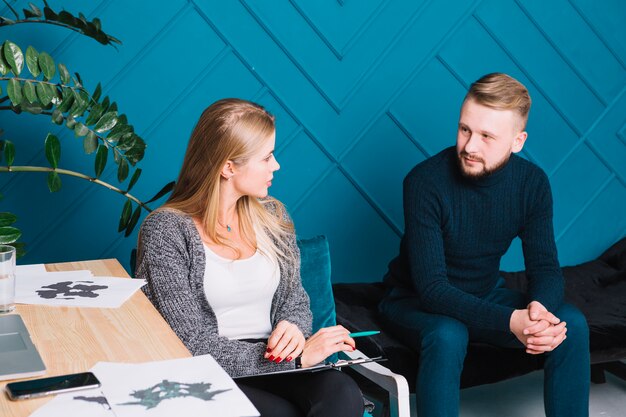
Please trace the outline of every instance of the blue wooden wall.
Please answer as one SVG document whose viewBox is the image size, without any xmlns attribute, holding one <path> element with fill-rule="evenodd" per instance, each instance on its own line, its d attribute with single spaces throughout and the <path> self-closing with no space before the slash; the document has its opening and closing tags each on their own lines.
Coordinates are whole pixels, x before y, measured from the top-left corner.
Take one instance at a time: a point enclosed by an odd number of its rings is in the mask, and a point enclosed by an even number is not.
<svg viewBox="0 0 626 417">
<path fill-rule="evenodd" d="M 188 0 L 142 1 L 106 0 L 92 1 L 50 1 L 51 6 L 102 18 L 104 30 L 124 41 L 117 50 L 56 27 L 25 25 L 0 29 L 4 38 L 48 52 L 81 75 L 91 90 L 99 80 L 148 144 L 142 177 L 133 193 L 146 200 L 165 183 L 176 178 L 190 131 L 202 110 L 215 99 L 230 96 L 252 99 L 268 107 L 278 117 L 277 157 L 282 166 L 271 192 L 285 202 L 293 215 L 300 236 L 327 235 L 331 242 L 334 281 L 378 281 L 396 253 L 402 232 L 401 181 L 412 166 L 454 143 L 459 106 L 469 84 L 485 73 L 499 71 L 511 74 L 528 86 L 534 102 L 528 127 L 529 139 L 523 155 L 541 166 L 549 174 L 555 201 L 555 230 L 561 264 L 574 264 L 593 258 L 626 233 L 626 2 L 619 0 L 489 0 L 477 1 L 377 0 Z M 124 199 L 110 191 L 67 177 L 61 193 L 49 194 L 43 174 L 2 175 L 0 209 L 18 212 L 29 252 L 23 263 L 116 257 L 126 266 L 137 234 L 126 239 L 115 232 Z M 5 111 L 0 114 L 0 125 L 17 146 L 16 165 L 47 165 L 40 147 L 47 132 L 57 133 L 64 144 L 60 167 L 93 171 L 93 158 L 82 155 L 82 142 L 41 116 L 17 116 Z M 501 265 L 508 270 L 523 268 L 519 242 L 514 244 Z M 115 171 L 110 167 L 103 177 L 115 184 Z"/>
</svg>

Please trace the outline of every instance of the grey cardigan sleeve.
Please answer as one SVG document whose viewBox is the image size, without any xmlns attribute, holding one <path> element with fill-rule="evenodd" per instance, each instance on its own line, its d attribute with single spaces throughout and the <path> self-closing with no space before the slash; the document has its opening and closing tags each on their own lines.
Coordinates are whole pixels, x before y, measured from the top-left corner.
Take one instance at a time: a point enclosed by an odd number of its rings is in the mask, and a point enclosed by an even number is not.
<svg viewBox="0 0 626 417">
<path fill-rule="evenodd" d="M 204 262 L 204 248 L 191 218 L 183 214 L 167 210 L 161 210 L 150 215 L 143 223 L 140 232 L 137 267 L 137 277 L 148 280 L 144 290 L 147 296 L 184 344 L 193 355 L 210 354 L 232 377 L 293 368 L 293 362 L 273 363 L 263 357 L 267 345 L 262 342 L 256 343 L 234 340 L 219 336 L 216 316 L 206 300 L 203 290 Z"/>
</svg>

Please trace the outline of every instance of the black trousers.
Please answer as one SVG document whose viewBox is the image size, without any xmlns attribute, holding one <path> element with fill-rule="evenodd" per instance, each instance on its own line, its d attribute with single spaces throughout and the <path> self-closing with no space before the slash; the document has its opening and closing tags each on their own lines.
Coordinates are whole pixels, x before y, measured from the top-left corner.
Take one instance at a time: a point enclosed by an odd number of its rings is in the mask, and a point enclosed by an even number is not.
<svg viewBox="0 0 626 417">
<path fill-rule="evenodd" d="M 346 374 L 337 370 L 325 370 L 319 372 L 273 375 L 239 379 L 235 380 L 238 386 L 251 401 L 263 417 L 362 417 L 364 412 L 363 398 L 359 388 L 352 378 Z"/>
</svg>

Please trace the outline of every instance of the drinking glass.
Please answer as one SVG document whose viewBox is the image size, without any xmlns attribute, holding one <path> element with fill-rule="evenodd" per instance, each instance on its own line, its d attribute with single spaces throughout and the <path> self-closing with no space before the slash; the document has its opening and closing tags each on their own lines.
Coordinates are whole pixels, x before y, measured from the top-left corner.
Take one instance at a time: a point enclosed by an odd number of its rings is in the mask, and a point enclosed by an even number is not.
<svg viewBox="0 0 626 417">
<path fill-rule="evenodd" d="M 16 251 L 14 247 L 7 245 L 0 245 L 0 313 L 7 313 L 13 311 L 15 308 L 15 283 L 16 261 Z"/>
</svg>

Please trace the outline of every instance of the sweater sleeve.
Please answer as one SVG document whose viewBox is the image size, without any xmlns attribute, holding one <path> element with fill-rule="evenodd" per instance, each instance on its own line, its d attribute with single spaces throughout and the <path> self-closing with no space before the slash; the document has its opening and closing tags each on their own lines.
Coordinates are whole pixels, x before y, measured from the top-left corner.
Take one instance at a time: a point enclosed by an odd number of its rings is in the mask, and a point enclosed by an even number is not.
<svg viewBox="0 0 626 417">
<path fill-rule="evenodd" d="M 539 184 L 532 187 L 535 191 L 534 198 L 530 199 L 524 226 L 520 234 L 527 277 L 529 282 L 528 292 L 530 301 L 538 301 L 551 312 L 555 312 L 562 304 L 564 289 L 564 282 L 558 259 L 553 229 L 553 202 L 549 182 L 545 173 L 541 172 L 538 178 Z"/>
<path fill-rule="evenodd" d="M 409 176 L 404 181 L 405 236 L 409 261 L 410 279 L 420 299 L 420 305 L 425 311 L 454 318 L 470 326 L 503 331 L 510 331 L 510 317 L 513 312 L 512 308 L 489 302 L 459 289 L 451 284 L 448 278 L 445 258 L 444 239 L 442 228 L 444 220 L 442 210 L 441 198 L 435 186 L 425 178 Z"/>
<path fill-rule="evenodd" d="M 218 335 L 217 320 L 204 295 L 201 284 L 193 280 L 194 273 L 204 274 L 204 266 L 199 273 L 198 265 L 193 262 L 193 250 L 204 250 L 193 243 L 194 236 L 190 230 L 189 220 L 180 215 L 164 211 L 152 214 L 144 221 L 140 232 L 137 273 L 137 277 L 148 280 L 144 292 L 183 343 L 193 355 L 209 354 L 233 377 L 293 368 L 295 364 L 288 362 L 274 363 L 263 357 L 267 344 L 262 342 L 254 343 L 229 339 Z"/>
</svg>

